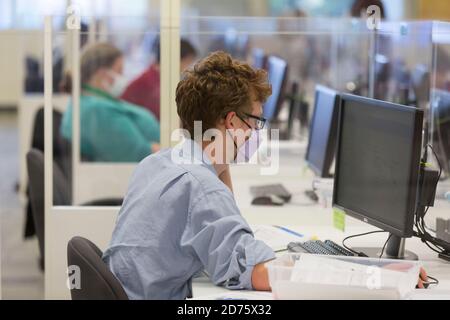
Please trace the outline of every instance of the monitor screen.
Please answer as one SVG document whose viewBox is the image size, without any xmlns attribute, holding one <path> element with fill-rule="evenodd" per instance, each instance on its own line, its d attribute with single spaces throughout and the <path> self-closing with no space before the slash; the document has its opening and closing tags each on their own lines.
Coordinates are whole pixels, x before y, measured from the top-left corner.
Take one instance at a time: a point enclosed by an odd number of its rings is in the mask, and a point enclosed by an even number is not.
<svg viewBox="0 0 450 320">
<path fill-rule="evenodd" d="M 314 111 L 311 123 L 309 135 L 309 141 L 306 156 L 306 161 L 308 165 L 314 172 L 317 176 L 325 178 L 330 176 L 330 168 L 334 159 L 337 125 L 337 120 L 339 105 L 339 94 L 335 91 L 326 87 L 318 85 L 316 87 Z"/>
<path fill-rule="evenodd" d="M 422 64 L 418 64 L 415 68 L 412 73 L 411 77 L 413 88 L 415 93 L 416 99 L 419 104 L 419 107 L 424 108 L 424 104 L 428 101 L 429 97 L 430 87 L 430 73 L 427 66 Z"/>
<path fill-rule="evenodd" d="M 337 207 L 342 209 L 348 214 L 401 237 L 412 237 L 420 161 L 423 113 L 420 109 L 344 94 L 341 98 L 341 105 L 339 117 L 338 143 L 335 174 L 333 204 Z"/>
<path fill-rule="evenodd" d="M 252 51 L 252 64 L 253 68 L 260 69 L 265 69 L 266 67 L 266 58 L 264 50 L 260 48 L 254 48 Z"/>
<path fill-rule="evenodd" d="M 279 105 L 281 104 L 284 86 L 287 74 L 287 65 L 286 61 L 280 58 L 273 56 L 268 57 L 267 65 L 269 82 L 272 87 L 272 93 L 266 102 L 264 106 L 264 117 L 270 121 L 271 120 L 277 117 Z"/>
</svg>

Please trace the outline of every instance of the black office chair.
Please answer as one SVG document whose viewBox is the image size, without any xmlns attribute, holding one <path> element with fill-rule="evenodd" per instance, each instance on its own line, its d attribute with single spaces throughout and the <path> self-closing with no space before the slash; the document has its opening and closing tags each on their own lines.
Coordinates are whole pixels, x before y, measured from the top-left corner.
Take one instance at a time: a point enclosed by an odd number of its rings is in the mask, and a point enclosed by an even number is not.
<svg viewBox="0 0 450 320">
<path fill-rule="evenodd" d="M 80 237 L 74 237 L 68 242 L 67 250 L 68 266 L 74 265 L 80 267 L 80 289 L 75 288 L 71 289 L 71 294 L 72 300 L 128 300 L 128 296 L 120 283 L 102 260 L 102 252 L 97 246 L 87 239 Z"/>
<path fill-rule="evenodd" d="M 41 259 L 40 264 L 42 269 L 44 269 L 44 249 L 45 229 L 44 214 L 45 216 L 44 193 L 44 155 L 41 150 L 33 149 L 27 153 L 27 166 L 29 181 L 29 194 L 32 211 L 32 218 L 38 241 Z M 53 190 L 53 203 L 56 205 L 69 205 L 71 201 L 70 198 L 70 190 L 66 178 L 56 163 L 54 163 L 53 174 L 54 183 Z"/>
<path fill-rule="evenodd" d="M 70 145 L 60 134 L 60 128 L 62 120 L 62 113 L 56 110 L 53 110 L 52 120 L 53 126 L 53 155 L 55 162 L 59 167 L 64 176 L 70 181 L 66 185 L 66 187 L 70 188 L 71 186 L 70 182 L 71 178 L 71 150 Z M 37 112 L 34 121 L 31 148 L 33 148 L 44 152 L 44 108 L 42 107 Z M 33 212 L 29 194 L 29 186 L 27 186 L 27 192 L 28 200 L 26 206 L 25 235 L 24 233 L 25 238 L 31 237 L 36 233 L 35 224 L 33 220 Z M 70 189 L 69 189 L 68 194 L 70 194 Z"/>
<path fill-rule="evenodd" d="M 45 237 L 44 204 L 44 153 L 36 149 L 31 149 L 27 154 L 27 166 L 29 181 L 29 194 L 32 210 L 32 217 L 34 222 L 34 226 L 38 240 L 41 257 L 41 269 L 44 270 L 44 241 Z M 55 161 L 53 163 L 53 204 L 61 206 L 66 205 L 71 205 L 71 183 Z M 85 206 L 121 206 L 123 199 L 119 198 L 108 198 L 95 200 L 82 204 Z"/>
</svg>

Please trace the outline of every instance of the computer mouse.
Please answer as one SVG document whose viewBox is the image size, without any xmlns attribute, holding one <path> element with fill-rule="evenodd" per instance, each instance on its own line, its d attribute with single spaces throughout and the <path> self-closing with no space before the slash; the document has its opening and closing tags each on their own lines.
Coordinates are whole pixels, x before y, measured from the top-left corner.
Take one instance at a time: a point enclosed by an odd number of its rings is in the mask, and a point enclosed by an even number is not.
<svg viewBox="0 0 450 320">
<path fill-rule="evenodd" d="M 265 205 L 280 206 L 284 205 L 285 201 L 280 197 L 276 195 L 263 195 L 265 196 L 260 196 L 256 197 L 252 200 L 252 204 L 255 205 Z"/>
<path fill-rule="evenodd" d="M 319 199 L 316 192 L 312 190 L 307 190 L 306 192 L 305 190 L 305 195 L 310 199 L 315 202 L 318 202 Z"/>
</svg>

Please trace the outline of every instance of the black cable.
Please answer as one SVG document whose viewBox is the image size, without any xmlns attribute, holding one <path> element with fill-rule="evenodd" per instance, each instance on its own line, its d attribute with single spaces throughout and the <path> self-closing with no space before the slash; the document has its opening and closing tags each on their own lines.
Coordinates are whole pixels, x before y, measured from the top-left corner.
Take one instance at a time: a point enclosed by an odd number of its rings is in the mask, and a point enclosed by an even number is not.
<svg viewBox="0 0 450 320">
<path fill-rule="evenodd" d="M 418 206 L 414 216 L 414 223 L 417 229 L 416 237 L 420 238 L 422 242 L 426 245 L 433 251 L 439 254 L 443 254 L 448 251 L 443 246 L 438 243 L 437 239 L 426 230 L 429 229 L 426 225 L 425 221 L 425 217 L 427 213 L 430 206 L 427 206 L 421 216 L 419 216 L 419 206 Z M 439 167 L 439 172 L 434 191 L 436 192 L 438 184 L 442 174 L 442 166 L 438 157 L 432 145 L 427 143 L 427 147 L 431 149 Z"/>
<path fill-rule="evenodd" d="M 392 234 L 389 234 L 388 238 L 382 248 L 381 254 L 380 254 L 379 258 L 381 259 L 384 253 L 385 249 L 387 245 L 387 244 L 392 236 Z"/>
<path fill-rule="evenodd" d="M 442 166 L 436 152 L 435 151 L 431 144 L 428 144 L 428 145 L 432 151 L 437 162 L 439 167 L 439 174 L 438 179 L 436 185 L 437 188 L 437 185 L 440 179 L 442 172 Z"/>
<path fill-rule="evenodd" d="M 436 238 L 426 231 L 426 227 L 425 222 L 423 218 L 421 218 L 420 223 L 420 224 L 422 236 L 426 238 L 421 240 L 429 247 L 429 248 L 438 253 L 441 253 L 446 251 L 442 246 L 437 243 L 436 242 Z M 432 244 L 435 248 L 436 249 L 431 248 L 430 244 L 431 246 Z M 425 214 L 428 210 L 428 207 L 427 210 L 426 209 Z"/>
<path fill-rule="evenodd" d="M 376 233 L 384 233 L 388 231 L 378 230 L 377 231 L 373 231 L 359 234 L 353 235 L 347 237 L 342 240 L 342 246 L 349 251 L 357 255 L 358 256 L 366 256 L 364 253 L 360 252 L 358 252 L 350 248 L 345 245 L 345 241 L 346 241 L 349 239 L 362 236 L 368 235 Z"/>
<path fill-rule="evenodd" d="M 428 281 L 424 281 L 424 284 L 433 285 L 437 285 L 439 284 L 439 280 L 431 276 L 427 275 L 427 278 L 433 280 L 433 282 Z"/>
</svg>

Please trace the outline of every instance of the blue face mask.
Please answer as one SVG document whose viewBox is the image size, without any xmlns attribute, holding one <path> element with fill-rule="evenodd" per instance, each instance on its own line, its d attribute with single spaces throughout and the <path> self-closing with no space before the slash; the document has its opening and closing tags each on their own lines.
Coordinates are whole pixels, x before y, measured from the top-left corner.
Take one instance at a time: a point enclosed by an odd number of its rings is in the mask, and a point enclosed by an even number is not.
<svg viewBox="0 0 450 320">
<path fill-rule="evenodd" d="M 236 142 L 234 142 L 237 152 L 236 156 L 234 160 L 234 163 L 248 163 L 258 150 L 262 142 L 263 137 L 260 135 L 258 130 L 252 130 L 251 136 L 240 147 L 237 146 Z"/>
</svg>

